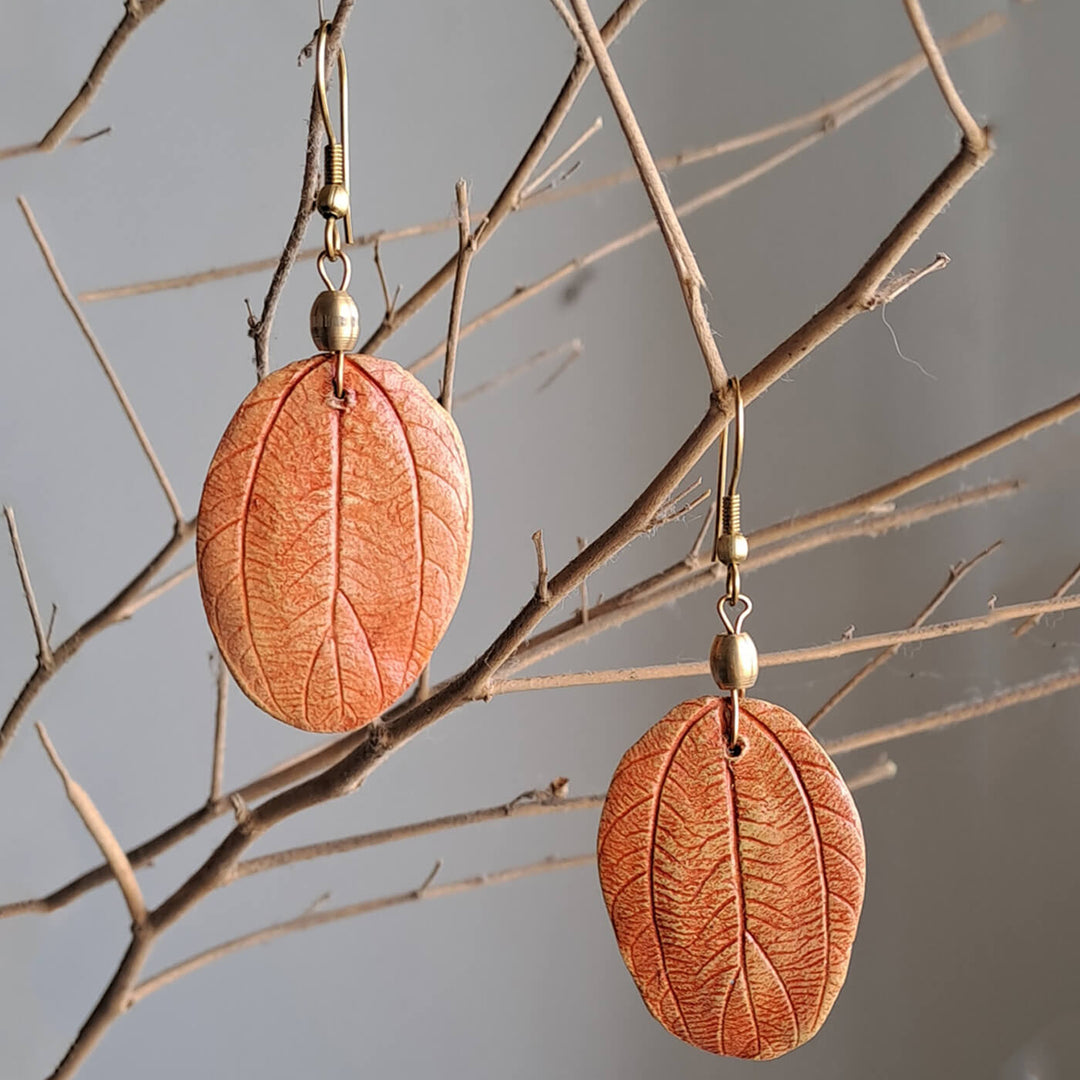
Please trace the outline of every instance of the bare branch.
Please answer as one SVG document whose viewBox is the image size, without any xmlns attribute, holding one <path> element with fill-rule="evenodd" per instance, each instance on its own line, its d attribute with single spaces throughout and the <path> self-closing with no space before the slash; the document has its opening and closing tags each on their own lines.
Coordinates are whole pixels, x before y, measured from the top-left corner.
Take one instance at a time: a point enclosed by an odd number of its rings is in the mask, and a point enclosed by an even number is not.
<svg viewBox="0 0 1080 1080">
<path fill-rule="evenodd" d="M 593 607 L 587 629 L 572 617 L 530 638 L 505 667 L 506 672 L 518 671 L 602 632 L 619 626 L 703 589 L 716 587 L 722 576 L 722 567 L 708 559 L 699 557 L 694 563 L 682 560 Z M 755 552 L 743 565 L 744 575 L 819 548 L 857 538 L 875 538 L 897 529 L 906 528 L 964 508 L 974 506 L 1015 493 L 1020 485 L 1015 481 L 1006 481 L 955 494 L 906 508 L 866 517 L 793 537 L 787 541 Z M 751 533 L 749 537 L 753 552 L 757 533 Z"/>
<path fill-rule="evenodd" d="M 54 661 L 49 641 L 49 633 L 44 626 L 33 589 L 31 580 L 18 533 L 14 511 L 12 507 L 6 505 L 3 509 L 7 521 L 10 538 L 25 598 L 34 628 L 38 646 L 38 666 L 46 670 L 52 669 Z"/>
<path fill-rule="evenodd" d="M 1080 578 L 1080 565 L 1076 566 L 1053 593 L 1051 598 L 1063 597 Z M 1034 615 L 1022 623 L 1012 632 L 1015 637 L 1023 636 L 1041 621 L 1042 615 Z"/>
<path fill-rule="evenodd" d="M 810 128 L 830 130 L 852 118 L 846 114 L 854 106 L 865 108 L 882 100 L 904 86 L 927 66 L 925 54 L 920 51 L 907 60 L 882 73 L 855 89 L 821 106 L 764 128 L 703 147 L 682 151 L 657 160 L 660 171 L 668 171 L 714 158 Z M 188 287 L 274 269 L 280 257 L 274 256 L 178 276 L 86 291 L 78 296 L 84 303 L 137 296 L 155 292 Z M 573 185 L 534 193 L 519 200 L 519 208 L 534 207 L 587 195 L 639 179 L 636 167 L 627 169 Z M 356 237 L 352 246 L 363 246 L 434 234 L 456 227 L 456 218 L 443 218 L 436 221 L 394 229 L 384 229 Z M 1007 21 L 1002 13 L 992 13 L 983 16 L 963 30 L 941 41 L 942 50 L 946 52 L 978 41 L 998 31 Z M 322 248 L 311 248 L 300 253 L 297 260 L 314 260 Z M 581 33 L 571 15 L 575 32 Z"/>
<path fill-rule="evenodd" d="M 536 353 L 508 369 L 458 395 L 457 400 L 458 407 L 472 400 L 498 388 L 534 367 L 554 358 L 562 357 L 562 361 L 551 375 L 537 388 L 539 392 L 550 386 L 583 353 L 583 345 L 579 338 Z"/>
<path fill-rule="evenodd" d="M 892 302 L 914 285 L 929 275 L 946 267 L 951 261 L 946 253 L 938 253 L 935 259 L 928 265 L 920 269 L 910 270 L 905 273 L 885 282 L 872 299 L 871 304 L 872 308 L 883 306 Z"/>
<path fill-rule="evenodd" d="M 903 646 L 985 629 L 1037 613 L 1043 614 L 1080 608 L 1080 596 L 1023 603 L 989 610 L 986 614 L 965 619 L 858 637 L 854 636 L 835 642 L 760 655 L 759 662 L 762 668 L 825 660 L 860 652 Z M 709 673 L 709 661 L 690 661 L 681 663 L 493 680 L 487 685 L 483 696 L 586 685 L 602 685 L 650 680 L 701 676 Z"/>
<path fill-rule="evenodd" d="M 113 390 L 172 510 L 177 529 L 183 527 L 184 515 L 178 500 L 145 431 L 142 426 L 128 397 L 100 343 L 91 329 L 61 273 L 48 244 L 25 198 L 18 196 L 17 201 L 57 288 L 76 321 L 85 339 L 90 346 Z"/>
<path fill-rule="evenodd" d="M 462 893 L 493 885 L 503 884 L 543 873 L 595 864 L 595 854 L 590 852 L 563 858 L 550 857 L 541 861 L 493 873 L 466 878 L 439 886 L 429 884 L 433 874 L 419 887 L 408 891 L 327 910 L 314 911 L 236 938 L 198 954 L 155 975 L 133 988 L 124 1006 L 129 1008 L 157 990 L 202 967 L 248 947 L 263 944 L 289 934 L 417 901 L 435 899 Z"/>
<path fill-rule="evenodd" d="M 143 607 L 157 599 L 194 575 L 196 569 L 195 564 L 192 563 L 168 577 L 156 586 L 141 593 L 123 608 L 117 616 L 117 620 L 129 618 Z"/>
<path fill-rule="evenodd" d="M 40 141 L 0 150 L 0 160 L 36 152 L 50 152 L 65 142 L 65 138 L 86 111 L 104 82 L 105 75 L 127 41 L 143 21 L 161 7 L 165 0 L 125 0 L 125 13 L 100 52 L 81 88 Z M 67 144 L 76 145 L 90 141 L 112 129 L 105 128 L 89 135 L 67 139 Z"/>
<path fill-rule="evenodd" d="M 573 37 L 579 49 L 584 53 L 588 54 L 588 46 L 582 34 L 576 19 L 566 6 L 565 0 L 551 0 L 552 5 Z"/>
<path fill-rule="evenodd" d="M 959 562 L 951 568 L 944 584 L 924 607 L 910 625 L 910 629 L 915 629 L 923 625 L 940 606 L 956 587 L 980 562 L 999 548 L 1003 543 L 999 540 L 969 560 Z M 902 645 L 897 644 L 889 647 L 872 658 L 838 689 L 808 720 L 806 726 L 811 729 L 844 698 L 871 674 L 899 652 Z"/>
<path fill-rule="evenodd" d="M 39 723 L 36 727 L 43 746 L 52 764 L 62 780 L 68 798 L 98 846 L 110 867 L 122 892 L 134 924 L 141 927 L 147 923 L 147 908 L 133 870 L 123 850 L 105 821 L 84 789 L 76 783 L 64 766 L 51 742 L 43 725 Z"/>
<path fill-rule="evenodd" d="M 31 142 L 0 149 L 0 161 L 40 152 L 40 142 Z M 107 126 L 88 134 L 81 136 L 70 136 L 61 143 L 61 147 L 75 147 L 83 145 L 111 133 L 113 127 Z"/>
<path fill-rule="evenodd" d="M 1029 703 L 1080 686 L 1080 671 L 1065 671 L 1037 680 L 1006 689 L 982 700 L 954 705 L 923 717 L 848 735 L 822 744 L 829 754 L 835 756 L 895 741 L 915 734 L 942 729 L 959 723 L 989 715 L 1017 705 Z"/>
<path fill-rule="evenodd" d="M 393 312 L 400 294 L 401 286 L 397 286 L 392 296 L 389 289 L 381 258 L 381 241 L 376 237 L 373 248 L 373 259 L 379 280 L 384 302 L 384 319 L 392 319 Z"/>
<path fill-rule="evenodd" d="M 963 134 L 965 141 L 975 150 L 988 148 L 989 143 L 987 133 L 974 119 L 955 87 L 946 67 L 942 53 L 932 34 L 919 0 L 904 0 L 904 4 L 916 35 L 926 55 L 929 66 L 947 104 Z"/>
<path fill-rule="evenodd" d="M 521 194 L 561 126 L 593 66 L 592 59 L 586 55 L 579 55 L 564 84 L 527 151 L 487 213 L 485 230 L 476 239 L 478 249 L 488 242 L 502 223 L 517 207 Z M 446 262 L 411 296 L 397 308 L 392 319 L 382 325 L 358 350 L 364 353 L 372 353 L 394 332 L 420 310 L 451 281 L 456 271 L 457 254 Z M 608 44 L 618 36 L 645 0 L 623 0 L 604 26 L 603 37 Z"/>
<path fill-rule="evenodd" d="M 557 156 L 553 162 L 530 182 L 523 190 L 521 194 L 521 201 L 527 200 L 541 189 L 546 181 L 594 135 L 602 129 L 603 123 L 602 117 L 598 116 L 588 128 L 561 154 Z"/>
<path fill-rule="evenodd" d="M 580 26 L 619 121 L 671 256 L 693 329 L 701 351 L 714 393 L 721 393 L 728 378 L 708 320 L 701 294 L 705 281 L 669 196 L 586 0 L 571 0 Z"/>
<path fill-rule="evenodd" d="M 851 792 L 860 790 L 894 778 L 897 774 L 898 770 L 896 763 L 883 754 L 876 763 L 870 766 L 846 779 L 847 786 Z"/>
<path fill-rule="evenodd" d="M 215 725 L 209 802 L 213 805 L 221 796 L 223 782 L 226 744 L 226 730 L 228 695 L 228 671 L 219 651 L 216 658 L 216 692 Z"/>
<path fill-rule="evenodd" d="M 313 91 L 309 118 L 305 161 L 298 209 L 285 246 L 278 260 L 258 318 L 249 324 L 249 336 L 254 340 L 255 350 L 254 358 L 257 382 L 265 377 L 269 370 L 269 342 L 273 321 L 286 281 L 299 254 L 310 218 L 314 210 L 314 204 L 321 173 L 321 143 L 324 126 L 317 93 Z M 326 41 L 326 69 L 331 69 L 336 60 L 346 26 L 355 0 L 339 0 L 329 28 Z"/>
<path fill-rule="evenodd" d="M 542 602 L 549 601 L 548 582 L 548 570 L 542 530 L 538 530 L 531 535 L 536 551 L 538 572 L 537 577 L 536 596 Z"/>
<path fill-rule="evenodd" d="M 474 236 L 472 231 L 468 206 L 468 192 L 465 180 L 459 178 L 455 190 L 459 230 L 459 249 L 451 302 L 443 376 L 439 402 L 447 411 L 452 413 L 453 385 L 462 312 L 469 267 L 476 249 L 477 237 L 483 230 L 483 221 Z"/>
<path fill-rule="evenodd" d="M 553 796 L 549 791 L 529 791 L 506 803 L 367 833 L 283 850 L 239 862 L 228 879 L 228 883 L 253 875 L 312 860 L 383 845 L 447 830 L 509 818 L 528 817 L 596 808 L 602 805 L 605 797 L 604 793 L 566 798 Z"/>
<path fill-rule="evenodd" d="M 30 705 L 44 686 L 69 659 L 94 635 L 130 615 L 132 601 L 137 598 L 158 573 L 195 532 L 195 523 L 195 519 L 182 523 L 167 542 L 135 576 L 102 608 L 78 627 L 59 645 L 52 649 L 52 667 L 44 667 L 39 663 L 8 711 L 0 728 L 0 757 L 14 738 L 18 726 Z"/>
</svg>

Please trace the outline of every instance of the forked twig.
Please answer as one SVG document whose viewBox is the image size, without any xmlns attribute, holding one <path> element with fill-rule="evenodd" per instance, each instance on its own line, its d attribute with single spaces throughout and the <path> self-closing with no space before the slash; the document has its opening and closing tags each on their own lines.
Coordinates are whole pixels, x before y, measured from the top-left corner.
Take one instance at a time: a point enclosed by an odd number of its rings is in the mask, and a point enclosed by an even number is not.
<svg viewBox="0 0 1080 1080">
<path fill-rule="evenodd" d="M 49 641 L 49 633 L 44 624 L 39 610 L 17 528 L 14 509 L 7 505 L 3 509 L 18 570 L 24 595 L 32 622 L 38 646 L 38 665 L 47 670 L 52 668 L 54 664 L 53 656 Z"/>
</svg>

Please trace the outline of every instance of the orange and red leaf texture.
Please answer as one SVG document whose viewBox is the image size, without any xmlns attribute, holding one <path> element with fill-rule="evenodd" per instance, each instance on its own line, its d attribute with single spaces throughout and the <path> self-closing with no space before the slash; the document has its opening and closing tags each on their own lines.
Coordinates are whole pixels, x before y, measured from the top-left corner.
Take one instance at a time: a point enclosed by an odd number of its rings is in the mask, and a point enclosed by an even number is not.
<svg viewBox="0 0 1080 1080">
<path fill-rule="evenodd" d="M 203 604 L 220 651 L 242 691 L 266 712 L 295 727 L 316 732 L 343 732 L 366 724 L 392 704 L 417 677 L 449 625 L 464 585 L 471 543 L 472 504 L 466 455 L 456 425 L 421 383 L 394 363 L 363 355 L 345 357 L 343 396 L 334 395 L 335 358 L 322 355 L 291 364 L 265 377 L 240 406 L 222 438 L 208 472 L 199 509 L 196 558 Z"/>
<path fill-rule="evenodd" d="M 598 860 L 601 886 L 622 956 L 649 1010 L 674 1035 L 709 1053 L 768 1060 L 788 1052 L 810 1039 L 823 1024 L 844 982 L 863 900 L 866 852 L 857 809 L 836 767 L 801 722 L 781 707 L 748 698 L 740 708 L 740 756 L 727 755 L 718 709 L 730 709 L 728 700 L 708 696 L 680 704 L 627 751 L 613 776 L 599 825 Z"/>
</svg>

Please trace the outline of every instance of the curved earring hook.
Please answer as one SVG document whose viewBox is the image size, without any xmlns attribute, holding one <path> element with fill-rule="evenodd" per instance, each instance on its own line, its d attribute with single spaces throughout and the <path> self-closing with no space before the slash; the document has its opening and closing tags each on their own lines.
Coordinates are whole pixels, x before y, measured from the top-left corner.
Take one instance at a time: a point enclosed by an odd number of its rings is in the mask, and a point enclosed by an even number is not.
<svg viewBox="0 0 1080 1080">
<path fill-rule="evenodd" d="M 316 87 L 328 141 L 332 149 L 340 145 L 343 171 L 342 182 L 347 193 L 351 192 L 349 153 L 349 121 L 347 64 L 344 46 L 339 47 L 337 59 L 339 90 L 339 108 L 341 124 L 341 137 L 340 144 L 335 136 L 327 94 L 326 48 L 330 25 L 329 21 L 323 20 L 320 24 L 316 49 Z M 345 228 L 346 242 L 354 243 L 350 205 L 345 214 Z"/>
<path fill-rule="evenodd" d="M 737 490 L 743 462 L 745 423 L 745 412 L 740 380 L 733 375 L 728 382 L 735 394 L 734 437 L 733 467 L 724 498 L 725 505 L 729 505 L 738 498 Z M 725 492 L 725 478 L 727 471 L 728 443 L 728 426 L 724 427 L 720 437 L 719 459 L 717 489 L 718 497 Z M 723 529 L 723 516 L 720 503 L 718 501 L 714 545 L 714 561 L 718 556 L 720 540 Z"/>
</svg>

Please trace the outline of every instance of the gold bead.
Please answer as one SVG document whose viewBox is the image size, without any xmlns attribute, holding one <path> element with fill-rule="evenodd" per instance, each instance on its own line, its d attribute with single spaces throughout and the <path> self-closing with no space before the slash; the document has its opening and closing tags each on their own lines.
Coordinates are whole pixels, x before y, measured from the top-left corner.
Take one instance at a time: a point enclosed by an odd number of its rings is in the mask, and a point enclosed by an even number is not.
<svg viewBox="0 0 1080 1080">
<path fill-rule="evenodd" d="M 720 561 L 730 565 L 742 563 L 747 558 L 749 549 L 747 538 L 741 533 L 725 533 L 720 535 L 717 541 L 717 557 Z"/>
<path fill-rule="evenodd" d="M 710 652 L 710 668 L 714 679 L 720 689 L 727 690 L 742 690 L 752 687 L 757 681 L 759 666 L 757 649 L 750 635 L 746 633 L 718 634 L 714 639 Z"/>
<path fill-rule="evenodd" d="M 356 347 L 360 332 L 359 314 L 357 306 L 349 294 L 339 290 L 324 290 L 316 298 L 312 306 L 310 316 L 310 329 L 315 346 L 319 352 L 350 352 Z"/>
<path fill-rule="evenodd" d="M 325 219 L 340 219 L 345 217 L 349 209 L 349 193 L 342 183 L 327 183 L 319 190 L 316 200 L 316 205 L 319 212 Z"/>
</svg>

